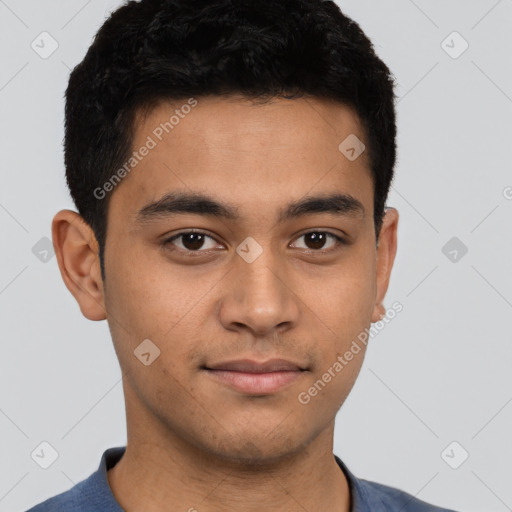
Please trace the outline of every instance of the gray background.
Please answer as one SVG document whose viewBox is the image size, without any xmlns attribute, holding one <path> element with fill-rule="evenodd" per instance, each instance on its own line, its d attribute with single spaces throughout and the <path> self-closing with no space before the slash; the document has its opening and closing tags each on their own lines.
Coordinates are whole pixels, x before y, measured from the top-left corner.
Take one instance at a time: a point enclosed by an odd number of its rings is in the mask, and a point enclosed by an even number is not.
<svg viewBox="0 0 512 512">
<path fill-rule="evenodd" d="M 356 475 L 404 489 L 422 499 L 462 511 L 512 511 L 512 427 L 512 337 L 510 325 L 512 302 L 512 229 L 512 174 L 510 165 L 512 100 L 512 1 L 339 0 L 344 12 L 359 22 L 397 78 L 399 138 L 397 177 L 387 204 L 400 210 L 399 248 L 385 306 L 399 300 L 404 310 L 372 340 L 357 384 L 338 415 L 334 450 Z M 60 208 L 73 208 L 65 186 L 61 143 L 63 135 L 63 95 L 70 69 L 81 60 L 95 32 L 119 1 L 83 0 L 0 0 L 0 54 L 1 162 L 0 215 L 2 246 L 0 253 L 0 334 L 3 352 L 0 361 L 0 511 L 20 511 L 75 484 L 96 469 L 103 449 L 125 444 L 126 429 L 120 372 L 106 323 L 86 321 L 61 280 L 55 257 L 44 252 L 53 214 Z M 45 440 L 58 451 L 58 459 L 47 469 L 40 468 L 30 454 Z M 60 46 L 45 60 L 30 45 L 46 30 Z M 470 455 L 456 470 L 449 466 L 459 464 L 464 450 Z M 51 49 L 50 39 L 45 39 L 44 51 Z M 459 56 L 466 39 L 470 47 Z M 443 247 L 454 236 L 453 246 Z"/>
</svg>

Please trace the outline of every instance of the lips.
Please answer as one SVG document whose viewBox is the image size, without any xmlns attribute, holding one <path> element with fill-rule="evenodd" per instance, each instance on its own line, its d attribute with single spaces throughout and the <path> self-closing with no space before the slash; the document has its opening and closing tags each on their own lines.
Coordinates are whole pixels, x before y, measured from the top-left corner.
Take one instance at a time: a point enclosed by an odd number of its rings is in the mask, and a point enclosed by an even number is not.
<svg viewBox="0 0 512 512">
<path fill-rule="evenodd" d="M 237 360 L 227 361 L 203 367 L 207 374 L 211 377 L 218 383 L 235 390 L 236 392 L 248 395 L 259 396 L 273 394 L 282 389 L 290 385 L 302 377 L 308 371 L 297 363 L 282 359 L 273 359 L 262 362 L 246 359 Z"/>
<path fill-rule="evenodd" d="M 273 359 L 262 362 L 246 359 L 239 360 L 235 360 L 223 362 L 208 366 L 205 368 L 212 370 L 218 370 L 233 371 L 245 373 L 266 373 L 284 371 L 301 371 L 305 369 L 293 362 L 282 359 Z"/>
</svg>

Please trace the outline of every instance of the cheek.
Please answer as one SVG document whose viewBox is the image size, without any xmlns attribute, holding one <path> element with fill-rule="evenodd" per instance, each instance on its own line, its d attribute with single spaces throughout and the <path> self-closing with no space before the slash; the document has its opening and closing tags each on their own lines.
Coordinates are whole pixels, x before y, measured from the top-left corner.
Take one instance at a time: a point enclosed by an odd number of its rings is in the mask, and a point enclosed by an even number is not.
<svg viewBox="0 0 512 512">
<path fill-rule="evenodd" d="M 173 266 L 134 257 L 126 257 L 114 268 L 108 270 L 108 292 L 106 296 L 107 310 L 111 313 L 112 335 L 116 349 L 127 368 L 140 365 L 133 353 L 143 340 L 148 339 L 157 347 L 159 354 L 155 363 L 168 370 L 179 379 L 182 373 L 185 381 L 185 373 L 197 364 L 193 358 L 195 353 L 200 352 L 205 332 L 209 332 L 206 324 L 212 320 L 211 301 L 207 300 L 212 289 L 224 274 L 205 274 L 199 278 L 180 270 Z M 158 377 L 166 379 L 162 374 Z"/>
<path fill-rule="evenodd" d="M 376 294 L 375 261 L 367 251 L 352 251 L 350 256 L 342 260 L 339 265 L 334 266 L 322 275 L 321 279 L 314 286 L 304 287 L 305 296 L 314 311 L 318 313 L 319 320 L 323 320 L 336 333 L 344 333 L 343 338 L 351 337 L 370 322 Z"/>
<path fill-rule="evenodd" d="M 313 312 L 309 329 L 314 335 L 319 357 L 314 377 L 323 381 L 332 392 L 338 396 L 343 395 L 345 389 L 349 389 L 359 373 L 364 358 L 376 293 L 374 259 L 367 251 L 355 252 L 325 278 L 323 292 L 310 293 L 307 301 Z M 324 397 L 330 396 L 330 391 Z"/>
<path fill-rule="evenodd" d="M 204 275 L 200 278 L 194 277 L 191 272 L 165 261 L 161 254 L 153 249 L 143 248 L 130 251 L 127 247 L 125 251 L 118 249 L 119 259 L 107 269 L 109 294 L 109 303 L 112 312 L 120 315 L 134 328 L 138 328 L 148 331 L 140 334 L 146 335 L 150 333 L 161 336 L 168 332 L 195 308 L 199 303 L 201 298 L 214 283 L 215 276 Z"/>
</svg>

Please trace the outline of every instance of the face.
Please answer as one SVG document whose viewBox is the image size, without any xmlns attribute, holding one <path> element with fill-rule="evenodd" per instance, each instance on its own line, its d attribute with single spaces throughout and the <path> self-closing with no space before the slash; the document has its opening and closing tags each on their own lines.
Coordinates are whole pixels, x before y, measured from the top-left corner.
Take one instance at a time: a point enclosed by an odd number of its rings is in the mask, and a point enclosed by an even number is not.
<svg viewBox="0 0 512 512">
<path fill-rule="evenodd" d="M 354 384 L 364 358 L 365 344 L 348 360 L 345 356 L 361 332 L 379 319 L 396 248 L 396 209 L 387 212 L 377 251 L 373 218 L 373 186 L 366 151 L 353 161 L 337 148 L 351 134 L 365 142 L 365 135 L 355 113 L 345 106 L 318 99 L 275 100 L 258 106 L 243 98 L 199 98 L 192 108 L 179 108 L 188 102 L 162 104 L 137 121 L 133 148 L 143 155 L 112 192 L 108 213 L 105 258 L 106 281 L 98 286 L 96 305 L 82 305 L 83 313 L 98 320 L 104 307 L 124 377 L 129 429 L 148 428 L 224 459 L 265 461 L 302 450 L 323 432 L 333 428 L 334 417 Z M 177 108 L 182 113 L 171 129 L 167 123 Z M 265 367 L 254 365 L 276 359 L 285 360 Z"/>
</svg>

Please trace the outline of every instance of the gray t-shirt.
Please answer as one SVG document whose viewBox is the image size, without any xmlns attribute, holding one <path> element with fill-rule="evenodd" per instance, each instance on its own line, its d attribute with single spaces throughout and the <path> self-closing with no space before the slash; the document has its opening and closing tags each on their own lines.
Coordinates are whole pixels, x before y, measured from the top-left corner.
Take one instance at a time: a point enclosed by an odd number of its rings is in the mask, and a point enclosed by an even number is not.
<svg viewBox="0 0 512 512">
<path fill-rule="evenodd" d="M 120 459 L 125 451 L 126 447 L 115 447 L 106 450 L 103 454 L 98 469 L 87 478 L 61 494 L 54 496 L 28 510 L 27 512 L 124 512 L 112 493 L 107 480 L 107 470 L 113 467 Z M 420 500 L 398 489 L 355 477 L 338 457 L 334 455 L 336 461 L 347 478 L 350 487 L 352 504 L 351 512 L 456 512 L 451 510 L 434 506 Z"/>
</svg>

